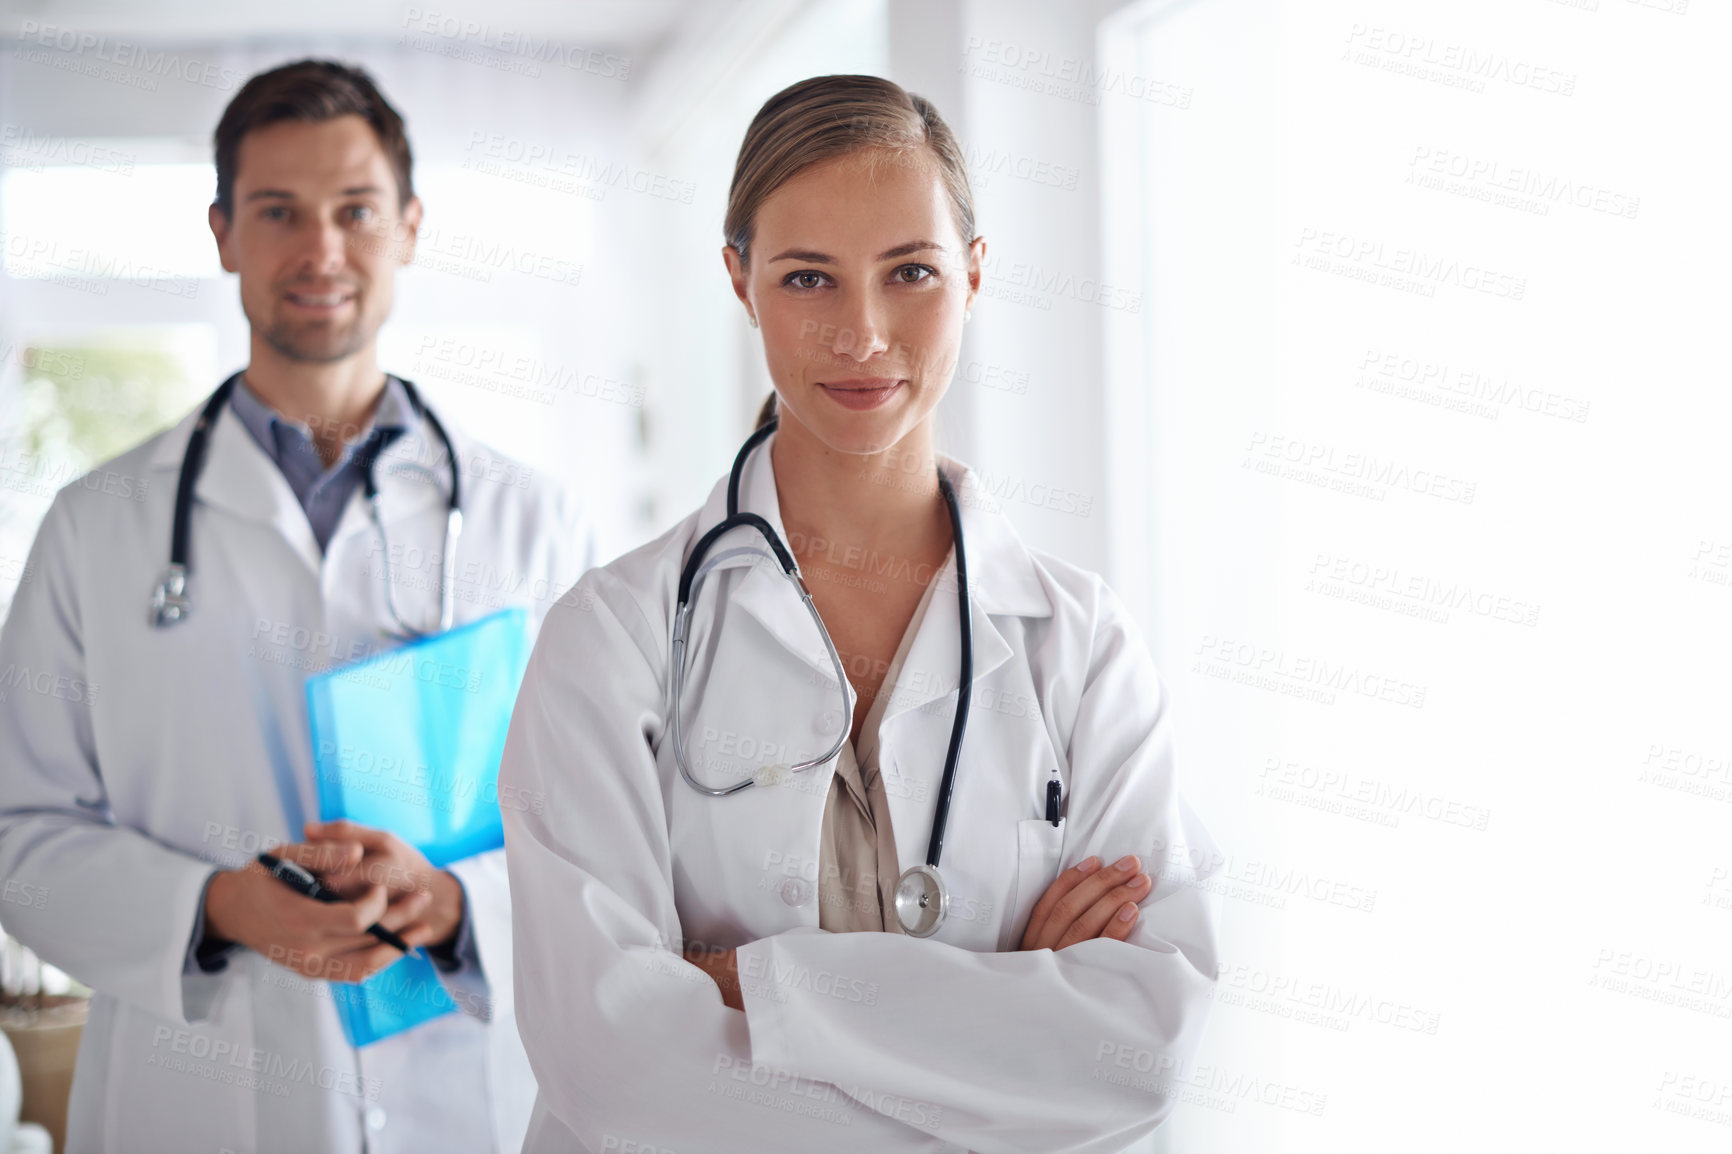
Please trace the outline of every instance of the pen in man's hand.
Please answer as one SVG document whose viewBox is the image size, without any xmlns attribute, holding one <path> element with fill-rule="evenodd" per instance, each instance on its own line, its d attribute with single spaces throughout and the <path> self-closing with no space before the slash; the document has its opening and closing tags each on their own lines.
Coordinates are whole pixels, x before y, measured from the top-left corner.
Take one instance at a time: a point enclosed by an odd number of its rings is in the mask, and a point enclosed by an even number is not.
<svg viewBox="0 0 1732 1154">
<path fill-rule="evenodd" d="M 296 863 L 283 860 L 269 853 L 260 852 L 256 859 L 272 876 L 298 893 L 323 903 L 336 903 L 342 900 L 337 894 L 326 887 L 312 873 Z M 367 932 L 379 940 L 407 954 L 413 950 L 407 942 L 394 932 L 375 923 L 367 927 Z"/>
</svg>

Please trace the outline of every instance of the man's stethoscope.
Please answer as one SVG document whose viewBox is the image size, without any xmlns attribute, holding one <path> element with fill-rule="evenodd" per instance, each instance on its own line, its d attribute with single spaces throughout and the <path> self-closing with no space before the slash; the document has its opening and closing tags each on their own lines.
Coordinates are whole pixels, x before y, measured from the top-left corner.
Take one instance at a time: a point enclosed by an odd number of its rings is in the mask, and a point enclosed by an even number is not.
<svg viewBox="0 0 1732 1154">
<path fill-rule="evenodd" d="M 760 783 L 774 783 L 784 774 L 812 769 L 836 758 L 849 736 L 846 724 L 831 749 L 816 758 L 786 767 L 771 767 L 723 789 L 705 786 L 693 777 L 682 741 L 681 695 L 695 586 L 716 566 L 738 556 L 765 556 L 760 548 L 731 548 L 706 561 L 705 556 L 714 541 L 734 528 L 751 527 L 766 540 L 785 578 L 794 585 L 820 634 L 834 669 L 842 699 L 841 717 L 849 717 L 851 709 L 845 668 L 789 550 L 764 518 L 738 509 L 742 469 L 751 452 L 777 428 L 775 418 L 755 431 L 740 449 L 729 475 L 726 518 L 700 537 L 681 573 L 671 647 L 673 757 L 686 783 L 711 798 L 726 796 Z M 899 879 L 895 895 L 896 918 L 905 934 L 925 938 L 939 930 L 948 912 L 948 890 L 938 870 L 959 755 L 971 696 L 973 662 L 970 602 L 961 518 L 956 495 L 948 478 L 939 469 L 938 480 L 953 532 L 960 617 L 960 666 L 957 701 L 925 865 L 908 868 Z"/>
<path fill-rule="evenodd" d="M 184 620 L 193 605 L 188 591 L 190 526 L 193 492 L 208 449 L 210 430 L 240 377 L 240 373 L 225 380 L 209 398 L 190 434 L 179 475 L 175 500 L 169 565 L 151 597 L 151 623 L 160 628 Z M 440 619 L 437 631 L 449 630 L 454 616 L 454 551 L 462 530 L 459 462 L 447 431 L 408 381 L 399 379 L 416 414 L 425 417 L 444 447 L 450 465 L 451 481 L 440 580 Z M 381 537 L 387 608 L 398 631 L 405 636 L 424 636 L 429 633 L 406 624 L 395 604 L 389 552 L 374 472 L 376 453 L 367 460 L 362 489 Z"/>
</svg>

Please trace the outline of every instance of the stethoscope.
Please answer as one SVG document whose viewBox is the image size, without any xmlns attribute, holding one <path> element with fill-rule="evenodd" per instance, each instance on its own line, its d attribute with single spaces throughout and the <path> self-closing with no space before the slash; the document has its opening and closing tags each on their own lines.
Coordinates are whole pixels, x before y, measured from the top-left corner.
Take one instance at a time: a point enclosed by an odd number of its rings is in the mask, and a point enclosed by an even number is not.
<svg viewBox="0 0 1732 1154">
<path fill-rule="evenodd" d="M 758 784 L 776 784 L 791 774 L 826 764 L 839 754 L 850 730 L 844 724 L 835 743 L 821 756 L 789 766 L 766 766 L 753 776 L 721 789 L 705 786 L 693 777 L 683 745 L 681 699 L 687 643 L 695 588 L 714 567 L 739 556 L 766 556 L 760 548 L 732 548 L 706 560 L 706 552 L 719 537 L 737 527 L 751 527 L 765 539 L 784 577 L 794 585 L 819 632 L 835 671 L 842 700 L 841 717 L 851 715 L 848 684 L 842 660 L 817 610 L 790 551 L 767 521 L 758 515 L 738 511 L 742 469 L 751 452 L 775 431 L 778 421 L 773 418 L 749 436 L 734 461 L 728 481 L 727 516 L 699 539 L 681 572 L 671 646 L 671 724 L 674 759 L 684 780 L 697 791 L 711 797 L 724 797 Z M 973 668 L 971 610 L 961 518 L 954 489 L 940 468 L 937 481 L 951 522 L 955 552 L 959 606 L 960 669 L 957 701 L 925 864 L 912 867 L 900 875 L 895 894 L 896 917 L 903 931 L 913 937 L 929 937 L 943 925 L 949 909 L 949 892 L 938 870 L 958 760 L 970 704 Z"/>
<path fill-rule="evenodd" d="M 210 430 L 240 377 L 238 373 L 223 382 L 208 399 L 191 432 L 180 469 L 174 507 L 169 564 L 151 597 L 151 623 L 160 629 L 185 619 L 193 605 L 188 591 L 190 526 L 193 492 L 207 455 Z M 450 465 L 451 479 L 440 581 L 440 616 L 438 631 L 450 629 L 454 614 L 454 551 L 462 530 L 459 464 L 451 438 L 434 413 L 426 407 L 411 383 L 398 377 L 417 415 L 425 417 L 444 447 Z M 390 567 L 390 555 L 374 472 L 376 453 L 367 459 L 362 490 L 381 537 L 386 606 L 400 636 L 422 637 L 432 633 L 406 624 L 396 605 Z"/>
</svg>

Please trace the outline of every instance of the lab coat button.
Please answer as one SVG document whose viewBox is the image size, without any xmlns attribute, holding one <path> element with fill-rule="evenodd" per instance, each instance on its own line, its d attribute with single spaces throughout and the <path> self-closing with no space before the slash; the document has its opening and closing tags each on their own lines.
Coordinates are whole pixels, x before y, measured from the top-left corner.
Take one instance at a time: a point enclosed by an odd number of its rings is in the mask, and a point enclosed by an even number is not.
<svg viewBox="0 0 1732 1154">
<path fill-rule="evenodd" d="M 790 907 L 802 907 L 810 900 L 809 888 L 806 882 L 799 879 L 785 879 L 780 888 L 780 893 L 783 901 Z"/>
<path fill-rule="evenodd" d="M 367 1129 L 374 1132 L 382 1131 L 385 1127 L 387 1122 L 387 1113 L 383 1108 L 376 1106 L 371 1106 L 365 1112 L 364 1118 Z"/>
</svg>

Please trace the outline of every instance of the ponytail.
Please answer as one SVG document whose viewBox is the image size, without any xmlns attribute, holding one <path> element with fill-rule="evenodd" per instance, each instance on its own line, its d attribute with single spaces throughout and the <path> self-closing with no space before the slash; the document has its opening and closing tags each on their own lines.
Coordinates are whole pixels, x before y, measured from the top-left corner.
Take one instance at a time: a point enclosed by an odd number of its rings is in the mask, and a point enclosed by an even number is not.
<svg viewBox="0 0 1732 1154">
<path fill-rule="evenodd" d="M 763 403 L 758 413 L 754 428 L 761 428 L 777 418 L 778 410 L 778 395 L 773 389 Z"/>
</svg>

